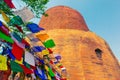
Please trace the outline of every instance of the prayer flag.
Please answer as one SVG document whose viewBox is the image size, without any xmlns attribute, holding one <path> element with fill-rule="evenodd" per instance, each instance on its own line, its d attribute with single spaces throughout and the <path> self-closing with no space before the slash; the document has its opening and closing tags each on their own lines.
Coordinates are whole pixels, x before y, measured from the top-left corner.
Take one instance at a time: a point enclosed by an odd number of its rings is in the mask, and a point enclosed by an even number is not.
<svg viewBox="0 0 120 80">
<path fill-rule="evenodd" d="M 37 25 L 38 24 L 32 23 L 30 23 L 26 25 L 28 28 L 32 33 L 36 33 L 42 30 L 45 30 Z"/>
<path fill-rule="evenodd" d="M 14 42 L 10 37 L 5 35 L 5 34 L 0 31 L 0 38 L 8 42 L 13 43 Z"/>
<path fill-rule="evenodd" d="M 46 49 L 42 46 L 35 46 L 31 48 L 33 49 L 32 50 L 35 52 L 42 52 L 42 50 Z"/>
<path fill-rule="evenodd" d="M 48 50 L 51 55 L 53 52 L 49 47 Z"/>
<path fill-rule="evenodd" d="M 15 60 L 15 62 L 19 64 L 23 64 L 23 58 L 19 61 L 20 60 Z"/>
<path fill-rule="evenodd" d="M 8 24 L 11 25 L 20 25 L 24 24 L 20 16 L 14 16 L 10 21 Z"/>
<path fill-rule="evenodd" d="M 37 34 L 36 37 L 38 38 L 43 42 L 49 38 L 48 34 Z"/>
<path fill-rule="evenodd" d="M 25 62 L 33 66 L 35 66 L 35 60 L 33 55 L 26 51 L 25 54 Z"/>
<path fill-rule="evenodd" d="M 14 56 L 15 56 L 17 60 L 21 60 L 22 56 L 24 52 L 25 51 L 14 42 L 13 46 L 12 47 L 12 52 Z"/>
<path fill-rule="evenodd" d="M 14 56 L 9 48 L 7 48 L 7 51 L 6 51 L 11 59 L 14 60 L 15 60 L 15 56 Z"/>
<path fill-rule="evenodd" d="M 33 73 L 33 71 L 25 66 L 24 65 L 20 65 L 23 69 L 25 74 L 29 74 Z"/>
<path fill-rule="evenodd" d="M 51 68 L 49 68 L 49 72 L 48 70 L 50 76 L 53 77 L 55 77 L 55 75 Z"/>
<path fill-rule="evenodd" d="M 5 3 L 11 8 L 15 8 L 14 3 L 13 5 L 12 0 L 4 0 Z"/>
<path fill-rule="evenodd" d="M 15 72 L 23 72 L 23 70 L 21 66 L 17 63 L 14 61 L 10 61 L 10 66 L 12 71 Z"/>
<path fill-rule="evenodd" d="M 46 48 L 53 48 L 55 45 L 54 41 L 51 39 L 49 41 L 48 39 L 45 43 L 44 41 L 43 43 Z"/>
<path fill-rule="evenodd" d="M 13 32 L 12 35 L 14 38 L 20 42 L 22 41 L 22 38 L 15 32 Z"/>
<path fill-rule="evenodd" d="M 8 16 L 2 11 L 1 10 L 2 16 L 6 23 L 7 21 L 7 24 L 10 20 Z"/>
<path fill-rule="evenodd" d="M 0 20 L 0 27 L 3 26 L 2 22 Z"/>
<path fill-rule="evenodd" d="M 22 27 L 21 27 L 17 25 L 15 25 L 18 30 L 23 33 Z"/>
<path fill-rule="evenodd" d="M 41 69 L 37 67 L 36 71 L 35 69 L 35 74 L 42 80 L 46 80 L 46 76 L 44 70 L 41 70 Z"/>
<path fill-rule="evenodd" d="M 4 47 L 0 46 L 0 54 L 4 53 L 3 52 L 3 48 Z"/>
<path fill-rule="evenodd" d="M 9 31 L 5 26 L 1 26 L 0 29 L 4 34 L 9 35 Z"/>
<path fill-rule="evenodd" d="M 46 50 L 42 50 L 42 54 L 44 55 L 48 55 L 49 53 L 49 51 L 45 49 Z"/>
<path fill-rule="evenodd" d="M 7 57 L 0 55 L 0 70 L 4 70 L 3 71 L 8 69 L 7 66 Z"/>
</svg>

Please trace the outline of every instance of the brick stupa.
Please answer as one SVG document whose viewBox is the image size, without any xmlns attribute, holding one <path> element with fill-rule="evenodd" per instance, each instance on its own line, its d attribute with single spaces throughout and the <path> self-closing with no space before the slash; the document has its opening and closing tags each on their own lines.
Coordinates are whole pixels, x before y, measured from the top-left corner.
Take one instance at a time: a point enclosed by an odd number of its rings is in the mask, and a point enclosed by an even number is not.
<svg viewBox="0 0 120 80">
<path fill-rule="evenodd" d="M 55 41 L 56 45 L 54 52 L 59 52 L 62 56 L 62 61 L 63 65 L 67 68 L 68 76 L 68 80 L 120 80 L 120 67 L 117 60 L 106 41 L 94 33 L 89 30 L 81 14 L 75 10 L 65 6 L 57 6 L 47 10 L 46 13 L 50 16 L 46 17 L 43 16 L 41 20 L 39 25 L 46 29 L 51 38 Z M 98 57 L 95 51 L 98 47 L 102 52 L 101 58 Z"/>
</svg>

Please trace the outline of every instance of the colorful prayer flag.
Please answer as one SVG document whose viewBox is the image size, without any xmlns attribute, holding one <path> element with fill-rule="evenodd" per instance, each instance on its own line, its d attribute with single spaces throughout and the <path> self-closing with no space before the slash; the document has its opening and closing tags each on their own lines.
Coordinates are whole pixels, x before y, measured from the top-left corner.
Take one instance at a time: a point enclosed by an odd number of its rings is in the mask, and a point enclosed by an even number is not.
<svg viewBox="0 0 120 80">
<path fill-rule="evenodd" d="M 22 67 L 25 74 L 29 74 L 33 73 L 33 71 L 25 66 L 23 65 L 19 65 Z"/>
<path fill-rule="evenodd" d="M 7 51 L 5 52 L 7 52 L 9 57 L 13 60 L 15 60 L 15 56 L 14 56 L 9 48 L 7 48 Z"/>
<path fill-rule="evenodd" d="M 22 38 L 15 32 L 13 32 L 12 35 L 17 41 L 21 42 L 22 40 Z"/>
<path fill-rule="evenodd" d="M 37 25 L 38 24 L 32 23 L 30 23 L 26 25 L 28 28 L 32 33 L 36 33 L 42 30 L 45 30 Z"/>
<path fill-rule="evenodd" d="M 20 25 L 24 24 L 20 16 L 14 16 L 10 21 L 8 24 L 12 26 L 15 25 Z"/>
<path fill-rule="evenodd" d="M 5 34 L 0 31 L 0 38 L 8 42 L 13 43 L 14 42 L 10 37 L 5 35 Z"/>
<path fill-rule="evenodd" d="M 44 55 L 48 55 L 49 53 L 49 51 L 45 49 L 46 50 L 42 50 L 42 54 Z"/>
<path fill-rule="evenodd" d="M 19 61 L 20 60 L 15 60 L 15 62 L 19 64 L 23 64 L 23 58 Z"/>
<path fill-rule="evenodd" d="M 15 8 L 14 3 L 13 5 L 12 0 L 4 0 L 5 3 L 11 8 Z"/>
<path fill-rule="evenodd" d="M 42 50 L 46 49 L 42 46 L 35 46 L 31 48 L 33 49 L 32 50 L 35 52 L 42 52 Z"/>
<path fill-rule="evenodd" d="M 55 45 L 54 41 L 51 39 L 49 41 L 48 39 L 45 43 L 44 41 L 43 43 L 46 48 L 53 48 Z"/>
<path fill-rule="evenodd" d="M 14 61 L 10 61 L 10 66 L 12 71 L 15 72 L 23 72 L 23 70 L 21 66 L 17 63 Z"/>
<path fill-rule="evenodd" d="M 0 55 L 0 70 L 3 70 L 4 71 L 8 69 L 7 66 L 7 57 Z"/>
<path fill-rule="evenodd" d="M 6 23 L 7 21 L 7 24 L 10 20 L 8 16 L 2 11 L 1 10 L 2 16 Z"/>
<path fill-rule="evenodd" d="M 43 42 L 49 38 L 48 34 L 37 34 L 36 37 L 38 38 Z"/>
<path fill-rule="evenodd" d="M 25 62 L 33 66 L 35 66 L 35 61 L 34 56 L 30 53 L 26 51 L 25 54 Z"/>
<path fill-rule="evenodd" d="M 12 53 L 16 58 L 17 60 L 21 60 L 24 52 L 25 51 L 14 42 L 13 46 L 12 47 Z"/>
</svg>

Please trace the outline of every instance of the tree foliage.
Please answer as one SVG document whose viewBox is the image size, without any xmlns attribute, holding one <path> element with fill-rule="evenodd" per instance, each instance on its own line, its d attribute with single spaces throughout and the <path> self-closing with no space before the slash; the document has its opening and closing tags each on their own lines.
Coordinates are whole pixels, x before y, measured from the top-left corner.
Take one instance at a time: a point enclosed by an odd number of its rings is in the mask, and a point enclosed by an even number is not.
<svg viewBox="0 0 120 80">
<path fill-rule="evenodd" d="M 46 15 L 45 10 L 46 6 L 45 5 L 50 1 L 48 0 L 20 0 L 24 2 L 25 2 L 27 7 L 28 7 L 32 10 L 35 15 L 35 16 L 39 18 L 40 16 L 40 14 L 47 16 L 47 13 Z M 0 10 L 4 11 L 6 14 L 10 16 L 14 14 L 11 12 L 13 12 L 12 9 L 10 9 L 4 1 L 5 0 L 0 0 Z"/>
<path fill-rule="evenodd" d="M 39 17 L 41 13 L 42 14 L 46 16 L 48 15 L 45 13 L 45 10 L 46 6 L 45 5 L 50 1 L 48 0 L 21 0 L 26 3 L 27 6 L 31 8 L 31 10 L 35 13 L 36 17 Z"/>
</svg>

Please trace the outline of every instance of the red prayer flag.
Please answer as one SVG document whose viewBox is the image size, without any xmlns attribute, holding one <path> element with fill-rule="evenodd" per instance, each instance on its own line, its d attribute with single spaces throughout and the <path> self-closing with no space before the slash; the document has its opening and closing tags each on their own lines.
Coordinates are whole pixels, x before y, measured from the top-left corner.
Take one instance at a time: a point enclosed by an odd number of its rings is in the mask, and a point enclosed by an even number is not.
<svg viewBox="0 0 120 80">
<path fill-rule="evenodd" d="M 4 0 L 5 3 L 11 8 L 15 8 L 14 3 L 13 5 L 12 0 Z"/>
<path fill-rule="evenodd" d="M 15 25 L 18 30 L 23 33 L 23 31 L 21 27 L 17 25 Z"/>
<path fill-rule="evenodd" d="M 15 57 L 16 59 L 20 61 L 22 57 L 24 50 L 20 47 L 14 42 L 14 44 L 12 46 L 12 53 Z"/>
<path fill-rule="evenodd" d="M 23 69 L 25 74 L 29 74 L 33 73 L 33 71 L 25 66 L 24 65 L 20 65 Z"/>
<path fill-rule="evenodd" d="M 26 46 L 30 46 L 30 44 L 24 39 L 22 39 L 22 43 L 26 45 Z"/>
<path fill-rule="evenodd" d="M 52 54 L 54 52 L 49 48 L 47 48 L 50 54 Z"/>
</svg>

